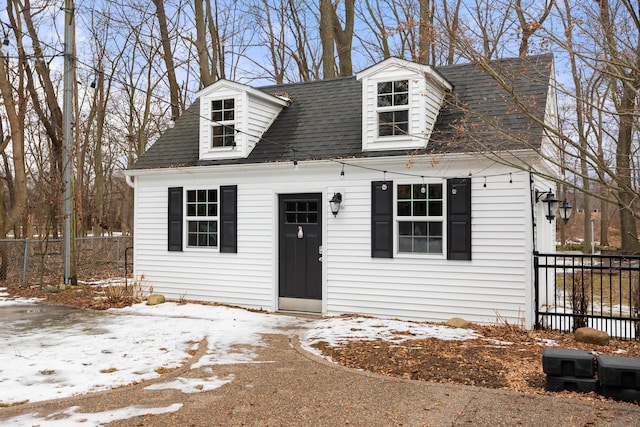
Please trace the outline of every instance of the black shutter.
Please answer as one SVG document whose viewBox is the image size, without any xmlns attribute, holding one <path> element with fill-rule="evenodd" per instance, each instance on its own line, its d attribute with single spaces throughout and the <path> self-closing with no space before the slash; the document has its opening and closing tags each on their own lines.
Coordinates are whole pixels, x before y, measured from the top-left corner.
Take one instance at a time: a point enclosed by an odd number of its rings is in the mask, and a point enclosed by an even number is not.
<svg viewBox="0 0 640 427">
<path fill-rule="evenodd" d="M 168 251 L 182 251 L 183 214 L 183 187 L 173 187 L 168 189 Z"/>
<path fill-rule="evenodd" d="M 471 178 L 454 178 L 447 181 L 447 258 L 451 260 L 471 260 Z"/>
<path fill-rule="evenodd" d="M 393 181 L 373 181 L 372 186 L 371 215 L 371 256 L 375 258 L 393 258 Z M 382 190 L 384 185 L 387 190 Z"/>
<path fill-rule="evenodd" d="M 229 186 L 220 186 L 220 252 L 227 253 L 237 253 L 237 185 L 233 185 Z"/>
</svg>

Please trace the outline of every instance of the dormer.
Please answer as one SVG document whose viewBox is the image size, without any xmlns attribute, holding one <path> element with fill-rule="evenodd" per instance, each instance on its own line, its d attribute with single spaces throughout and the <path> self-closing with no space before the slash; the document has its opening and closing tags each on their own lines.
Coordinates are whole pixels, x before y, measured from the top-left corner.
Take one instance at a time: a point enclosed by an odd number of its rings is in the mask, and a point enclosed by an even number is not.
<svg viewBox="0 0 640 427">
<path fill-rule="evenodd" d="M 262 135 L 276 118 L 282 109 L 290 104 L 287 100 L 255 89 L 245 85 L 225 80 L 220 80 L 196 93 L 200 100 L 199 156 L 199 160 L 213 160 L 245 158 L 250 154 Z"/>
<path fill-rule="evenodd" d="M 363 107 L 362 122 L 362 151 L 418 149 L 426 147 L 445 96 L 454 87 L 430 66 L 415 63 L 398 58 L 389 58 L 358 73 L 355 77 L 362 82 Z"/>
</svg>

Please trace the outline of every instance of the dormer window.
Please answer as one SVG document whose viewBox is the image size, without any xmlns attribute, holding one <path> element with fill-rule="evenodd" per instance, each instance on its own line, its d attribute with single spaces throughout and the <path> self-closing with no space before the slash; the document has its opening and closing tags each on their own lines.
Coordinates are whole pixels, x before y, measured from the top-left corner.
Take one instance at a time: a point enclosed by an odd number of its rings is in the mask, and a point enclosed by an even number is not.
<svg viewBox="0 0 640 427">
<path fill-rule="evenodd" d="M 235 134 L 235 101 L 232 97 L 228 99 L 214 100 L 211 103 L 212 135 L 211 148 L 223 147 L 236 147 Z"/>
<path fill-rule="evenodd" d="M 386 136 L 407 135 L 409 130 L 409 87 L 408 80 L 399 80 L 397 81 L 378 82 L 377 87 L 377 102 L 378 124 L 378 137 Z"/>
</svg>

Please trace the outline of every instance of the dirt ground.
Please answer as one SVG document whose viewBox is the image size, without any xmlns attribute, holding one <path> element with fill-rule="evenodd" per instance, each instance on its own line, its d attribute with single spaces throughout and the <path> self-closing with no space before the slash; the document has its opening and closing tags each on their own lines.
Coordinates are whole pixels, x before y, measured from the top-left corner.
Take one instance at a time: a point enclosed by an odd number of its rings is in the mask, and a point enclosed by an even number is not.
<svg viewBox="0 0 640 427">
<path fill-rule="evenodd" d="M 608 346 L 598 346 L 576 342 L 571 334 L 540 330 L 528 331 L 508 325 L 490 326 L 471 325 L 483 337 L 464 341 L 446 341 L 438 339 L 425 339 L 393 342 L 375 341 L 352 341 L 345 345 L 332 347 L 324 343 L 318 345 L 324 354 L 331 357 L 335 362 L 348 367 L 374 372 L 383 375 L 435 382 L 461 384 L 531 393 L 545 393 L 545 375 L 542 370 L 542 351 L 545 346 L 554 346 L 587 350 L 600 354 L 640 357 L 640 341 L 627 341 L 612 339 Z M 102 309 L 125 306 L 136 300 L 129 295 L 121 295 L 115 288 L 106 290 L 95 286 L 81 286 L 54 293 L 45 293 L 38 288 L 9 286 L 7 292 L 15 296 L 44 298 L 43 303 L 61 304 L 93 309 Z M 599 395 L 564 392 L 568 396 L 585 399 L 603 399 Z"/>
</svg>

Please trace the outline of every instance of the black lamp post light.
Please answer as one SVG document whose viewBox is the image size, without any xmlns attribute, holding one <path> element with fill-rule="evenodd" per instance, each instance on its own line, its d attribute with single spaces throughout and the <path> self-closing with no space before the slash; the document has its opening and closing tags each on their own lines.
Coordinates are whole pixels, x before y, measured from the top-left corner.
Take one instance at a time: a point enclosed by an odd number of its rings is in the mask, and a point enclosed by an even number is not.
<svg viewBox="0 0 640 427">
<path fill-rule="evenodd" d="M 566 224 L 572 214 L 572 207 L 565 198 L 559 205 L 559 201 L 551 189 L 550 188 L 548 192 L 535 190 L 535 196 L 536 202 L 542 202 L 547 205 L 545 215 L 550 223 L 556 216 L 559 210 L 560 217 Z"/>
</svg>

